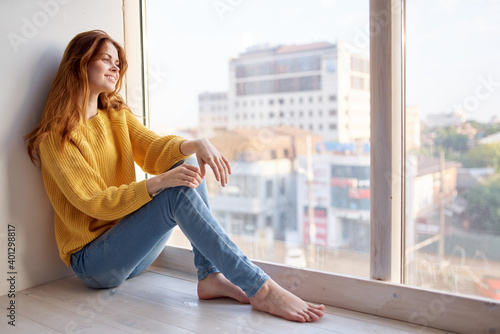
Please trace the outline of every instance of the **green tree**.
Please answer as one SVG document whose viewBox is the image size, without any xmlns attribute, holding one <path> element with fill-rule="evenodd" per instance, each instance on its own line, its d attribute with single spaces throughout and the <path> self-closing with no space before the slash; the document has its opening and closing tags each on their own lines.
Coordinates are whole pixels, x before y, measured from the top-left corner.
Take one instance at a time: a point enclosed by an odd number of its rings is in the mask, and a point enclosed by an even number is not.
<svg viewBox="0 0 500 334">
<path fill-rule="evenodd" d="M 470 221 L 472 229 L 479 230 L 494 234 L 500 235 L 500 180 L 497 174 L 496 180 L 486 184 L 470 188 L 465 195 L 465 199 L 467 200 L 466 213 Z"/>
<path fill-rule="evenodd" d="M 500 143 L 495 144 L 484 144 L 478 145 L 470 150 L 466 155 L 464 160 L 462 161 L 467 168 L 482 167 L 487 167 L 494 168 L 499 171 L 500 163 Z"/>
<path fill-rule="evenodd" d="M 454 128 L 450 127 L 440 128 L 437 134 L 437 136 L 435 140 L 435 144 L 442 147 L 448 153 L 452 152 L 463 153 L 467 152 L 469 149 L 468 143 L 469 139 L 466 135 L 458 134 Z"/>
</svg>

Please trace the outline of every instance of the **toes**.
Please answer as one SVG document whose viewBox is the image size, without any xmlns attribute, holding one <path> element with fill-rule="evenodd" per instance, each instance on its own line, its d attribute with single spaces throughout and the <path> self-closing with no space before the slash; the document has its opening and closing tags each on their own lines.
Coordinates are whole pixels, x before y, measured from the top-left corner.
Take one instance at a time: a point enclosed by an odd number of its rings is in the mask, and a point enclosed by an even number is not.
<svg viewBox="0 0 500 334">
<path fill-rule="evenodd" d="M 304 318 L 306 322 L 311 322 L 312 320 L 309 313 L 306 311 L 298 313 Z"/>
<path fill-rule="evenodd" d="M 323 313 L 324 307 L 323 305 L 323 308 L 309 307 L 308 310 L 309 312 L 314 314 L 319 317 L 325 316 L 324 315 L 324 311 Z"/>
<path fill-rule="evenodd" d="M 307 321 L 305 317 L 305 314 L 304 316 L 300 314 L 297 314 L 293 315 L 293 314 L 289 316 L 291 317 L 284 317 L 287 318 L 289 320 L 295 321 L 303 323 Z"/>
<path fill-rule="evenodd" d="M 311 320 L 309 321 L 315 321 L 319 320 L 319 316 L 313 312 L 312 311 L 308 311 L 308 314 Z"/>
</svg>

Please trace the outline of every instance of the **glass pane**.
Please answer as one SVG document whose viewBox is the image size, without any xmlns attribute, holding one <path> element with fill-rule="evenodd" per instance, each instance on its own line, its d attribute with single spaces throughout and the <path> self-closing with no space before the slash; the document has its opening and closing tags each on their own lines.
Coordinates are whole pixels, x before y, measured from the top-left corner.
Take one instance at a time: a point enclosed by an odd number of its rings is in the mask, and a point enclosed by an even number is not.
<svg viewBox="0 0 500 334">
<path fill-rule="evenodd" d="M 500 1 L 436 1 L 407 0 L 407 96 L 406 127 L 407 173 L 406 279 L 408 284 L 422 287 L 462 293 L 496 299 L 500 299 L 500 130 L 500 70 L 498 63 L 500 56 L 500 44 L 496 42 L 500 31 Z"/>
<path fill-rule="evenodd" d="M 150 117 L 152 129 L 163 134 L 178 133 L 189 138 L 207 137 L 231 162 L 233 171 L 228 187 L 219 187 L 211 177 L 207 178 L 213 214 L 244 252 L 251 258 L 325 271 L 369 277 L 369 204 L 370 200 L 369 149 L 369 49 L 368 0 L 344 1 L 235 1 L 221 0 L 204 2 L 196 8 L 188 1 L 147 0 L 148 51 L 150 76 Z M 177 230 L 169 241 L 172 245 L 190 246 Z"/>
</svg>

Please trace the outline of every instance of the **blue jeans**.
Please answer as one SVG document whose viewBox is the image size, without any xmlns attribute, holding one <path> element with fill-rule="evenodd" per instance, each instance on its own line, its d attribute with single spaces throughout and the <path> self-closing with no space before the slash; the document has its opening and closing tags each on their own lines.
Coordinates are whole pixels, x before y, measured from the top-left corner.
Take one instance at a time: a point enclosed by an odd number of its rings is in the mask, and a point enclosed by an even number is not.
<svg viewBox="0 0 500 334">
<path fill-rule="evenodd" d="M 162 251 L 175 225 L 179 226 L 193 246 L 194 262 L 199 280 L 219 271 L 234 284 L 239 287 L 250 297 L 256 294 L 269 277 L 258 267 L 250 261 L 230 239 L 210 212 L 205 181 L 195 189 L 187 187 L 178 187 L 165 189 L 155 196 L 151 202 L 124 218 L 102 235 L 71 256 L 71 267 L 78 277 L 89 287 L 99 289 L 117 287 L 126 280 L 139 274 L 152 264 Z"/>
</svg>

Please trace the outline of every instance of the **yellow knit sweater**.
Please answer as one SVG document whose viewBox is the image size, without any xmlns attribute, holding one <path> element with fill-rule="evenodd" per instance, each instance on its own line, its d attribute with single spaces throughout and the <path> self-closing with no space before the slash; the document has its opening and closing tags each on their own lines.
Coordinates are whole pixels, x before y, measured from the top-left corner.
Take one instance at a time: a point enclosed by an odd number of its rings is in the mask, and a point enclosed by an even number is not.
<svg viewBox="0 0 500 334">
<path fill-rule="evenodd" d="M 78 130 L 72 133 L 69 143 L 61 151 L 61 136 L 53 132 L 48 135 L 39 148 L 43 178 L 47 193 L 54 208 L 55 234 L 61 259 L 69 266 L 71 254 L 78 251 L 109 229 L 123 217 L 135 211 L 151 200 L 146 187 L 146 181 L 136 182 L 134 160 L 146 173 L 159 174 L 167 170 L 179 160 L 186 158 L 180 151 L 180 144 L 185 140 L 177 136 L 161 137 L 144 127 L 131 112 L 126 110 L 114 111 L 105 111 L 99 110 L 97 115 L 80 126 Z"/>
</svg>

